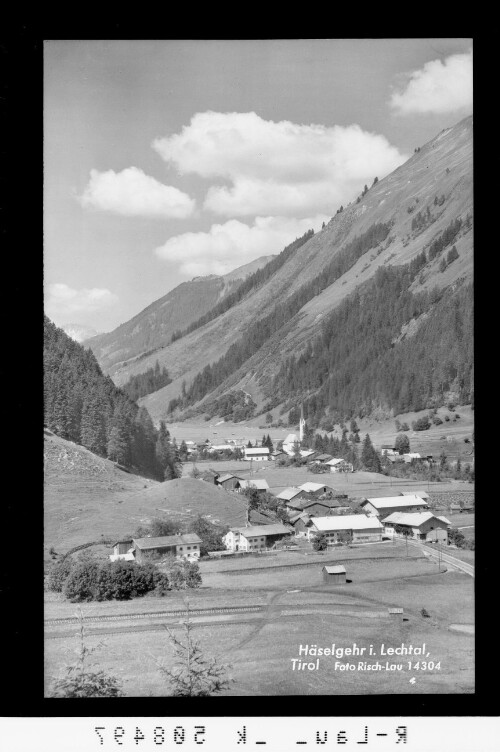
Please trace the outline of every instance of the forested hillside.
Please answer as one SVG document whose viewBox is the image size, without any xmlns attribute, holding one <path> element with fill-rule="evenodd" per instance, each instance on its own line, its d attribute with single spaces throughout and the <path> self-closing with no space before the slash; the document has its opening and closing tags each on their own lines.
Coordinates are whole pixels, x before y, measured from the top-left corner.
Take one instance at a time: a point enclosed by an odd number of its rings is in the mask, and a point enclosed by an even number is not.
<svg viewBox="0 0 500 752">
<path fill-rule="evenodd" d="M 177 477 L 179 473 L 179 461 L 176 447 L 171 444 L 169 435 L 164 424 L 157 431 L 146 409 L 139 406 L 114 384 L 110 377 L 103 374 L 93 353 L 72 340 L 63 330 L 58 328 L 45 316 L 44 321 L 44 424 L 57 435 L 81 445 L 98 455 L 108 458 L 146 475 L 159 479 Z"/>
</svg>

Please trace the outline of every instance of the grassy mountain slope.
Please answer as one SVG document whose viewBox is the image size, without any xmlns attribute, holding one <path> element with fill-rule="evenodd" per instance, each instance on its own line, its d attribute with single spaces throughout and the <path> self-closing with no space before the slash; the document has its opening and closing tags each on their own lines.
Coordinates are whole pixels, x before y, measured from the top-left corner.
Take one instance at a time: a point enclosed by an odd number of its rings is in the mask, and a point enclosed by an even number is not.
<svg viewBox="0 0 500 752">
<path fill-rule="evenodd" d="M 147 524 L 152 518 L 169 516 L 181 520 L 195 519 L 201 513 L 216 521 L 230 525 L 242 525 L 245 521 L 245 500 L 238 494 L 226 491 L 206 482 L 192 478 L 183 478 L 161 483 L 119 470 L 110 460 L 99 457 L 83 447 L 46 431 L 44 435 L 45 482 L 44 495 L 45 550 L 54 547 L 58 553 L 64 553 L 73 546 L 105 538 L 132 534 L 140 525 Z"/>
<path fill-rule="evenodd" d="M 127 361 L 137 359 L 138 369 L 129 373 L 139 373 L 148 369 L 149 365 L 142 368 L 143 362 L 140 356 L 168 343 L 172 335 L 175 331 L 188 325 L 208 311 L 227 294 L 234 291 L 246 277 L 269 262 L 273 256 L 263 256 L 222 276 L 211 275 L 204 277 L 197 277 L 176 287 L 164 296 L 150 305 L 129 321 L 109 333 L 99 335 L 86 340 L 85 346 L 90 347 L 98 359 L 103 370 L 113 376 L 119 367 L 126 368 Z M 126 379 L 120 378 L 117 383 L 122 384 Z"/>
<path fill-rule="evenodd" d="M 301 352 L 324 318 L 364 282 L 371 279 L 380 266 L 405 264 L 424 250 L 457 218 L 472 215 L 472 117 L 442 132 L 417 152 L 403 165 L 373 186 L 358 203 L 353 203 L 334 216 L 327 226 L 308 241 L 264 285 L 221 316 L 153 355 L 168 368 L 174 382 L 145 398 L 144 403 L 155 418 L 164 416 L 169 400 L 179 395 L 182 381 L 189 383 L 204 366 L 215 361 L 257 321 L 271 311 L 276 302 L 286 300 L 302 286 L 321 274 L 325 268 L 351 241 L 365 233 L 375 224 L 390 222 L 392 226 L 387 241 L 363 254 L 355 264 L 335 282 L 313 298 L 240 369 L 214 392 L 219 394 L 236 385 L 248 388 L 255 400 L 263 396 L 261 385 L 276 373 L 284 357 Z M 429 262 L 411 287 L 416 291 L 439 287 L 449 287 L 461 280 L 471 280 L 473 269 L 473 233 L 464 229 L 455 243 L 459 256 L 443 273 L 439 271 L 440 256 Z M 419 214 L 431 218 L 416 229 L 414 221 Z M 116 372 L 118 383 L 126 376 Z"/>
<path fill-rule="evenodd" d="M 155 420 L 165 416 L 169 400 L 180 395 L 183 381 L 188 386 L 204 367 L 218 360 L 235 343 L 242 340 L 251 327 L 273 313 L 277 304 L 285 304 L 306 285 L 322 277 L 329 266 L 344 255 L 347 248 L 377 225 L 390 222 L 391 227 L 387 238 L 377 246 L 367 250 L 333 282 L 318 290 L 243 365 L 215 389 L 215 396 L 237 385 L 246 389 L 260 405 L 264 401 L 267 385 L 280 368 L 284 358 L 301 353 L 326 317 L 355 290 L 371 279 L 381 266 L 406 264 L 428 247 L 458 217 L 472 216 L 472 117 L 439 134 L 390 175 L 378 181 L 358 202 L 354 202 L 333 217 L 326 227 L 303 244 L 273 275 L 229 310 L 198 329 L 146 357 L 113 365 L 113 378 L 117 384 L 124 383 L 131 374 L 143 372 L 158 360 L 161 366 L 166 365 L 173 382 L 141 400 Z M 459 257 L 442 272 L 439 268 L 441 256 L 429 261 L 411 287 L 416 292 L 434 287 L 448 288 L 459 282 L 472 280 L 473 262 L 473 233 L 470 227 L 462 229 L 455 243 Z M 99 361 L 105 366 L 107 356 L 102 356 Z M 131 322 L 121 326 L 130 328 Z"/>
</svg>

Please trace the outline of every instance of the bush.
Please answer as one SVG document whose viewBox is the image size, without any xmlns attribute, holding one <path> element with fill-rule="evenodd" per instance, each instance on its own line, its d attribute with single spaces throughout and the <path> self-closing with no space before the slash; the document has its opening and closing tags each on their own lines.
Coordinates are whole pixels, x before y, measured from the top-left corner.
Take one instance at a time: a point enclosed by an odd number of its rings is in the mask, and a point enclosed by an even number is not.
<svg viewBox="0 0 500 752">
<path fill-rule="evenodd" d="M 51 591 L 56 592 L 61 592 L 65 581 L 69 575 L 74 561 L 69 557 L 67 557 L 53 565 L 50 571 L 48 579 L 48 586 Z"/>
<path fill-rule="evenodd" d="M 202 580 L 199 570 L 199 565 L 195 562 L 190 562 L 186 560 L 176 561 L 172 566 L 168 574 L 170 582 L 172 588 L 177 590 L 189 588 L 197 588 L 201 584 Z"/>
<path fill-rule="evenodd" d="M 434 414 L 432 420 L 433 424 L 436 425 L 441 425 L 443 422 L 441 418 L 436 414 Z"/>
<path fill-rule="evenodd" d="M 89 601 L 94 600 L 96 591 L 99 572 L 99 563 L 91 559 L 86 560 L 81 560 L 75 563 L 63 585 L 62 590 L 63 594 L 72 602 Z"/>
<path fill-rule="evenodd" d="M 409 431 L 410 429 L 408 423 L 404 422 L 402 422 L 399 431 Z"/>
<path fill-rule="evenodd" d="M 317 551 L 321 551 L 327 549 L 327 539 L 325 533 L 320 533 L 314 537 L 312 545 L 313 549 Z"/>
<path fill-rule="evenodd" d="M 415 431 L 421 431 L 430 429 L 431 424 L 428 416 L 426 415 L 412 422 L 412 429 Z"/>
</svg>

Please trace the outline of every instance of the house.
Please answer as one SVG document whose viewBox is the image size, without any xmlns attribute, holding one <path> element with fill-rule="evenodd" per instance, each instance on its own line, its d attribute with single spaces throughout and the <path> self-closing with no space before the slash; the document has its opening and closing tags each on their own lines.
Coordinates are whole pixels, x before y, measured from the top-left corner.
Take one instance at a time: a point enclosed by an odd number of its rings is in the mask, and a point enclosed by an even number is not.
<svg viewBox="0 0 500 752">
<path fill-rule="evenodd" d="M 331 455 L 323 453 L 312 457 L 311 460 L 308 464 L 318 464 L 320 465 L 325 463 L 332 459 L 332 455 Z"/>
<path fill-rule="evenodd" d="M 234 490 L 241 479 L 240 477 L 227 473 L 214 478 L 215 485 L 223 487 L 226 490 Z"/>
<path fill-rule="evenodd" d="M 462 508 L 460 504 L 458 503 L 451 503 L 449 508 L 451 513 L 456 512 L 461 512 L 462 510 Z"/>
<path fill-rule="evenodd" d="M 247 480 L 239 479 L 235 485 L 234 490 L 241 492 L 245 490 L 250 488 L 255 489 L 260 493 L 269 491 L 269 485 L 265 479 L 253 479 Z"/>
<path fill-rule="evenodd" d="M 395 526 L 401 526 L 412 532 L 411 536 L 419 540 L 447 543 L 448 539 L 448 529 L 452 523 L 445 517 L 436 516 L 430 510 L 425 512 L 407 513 L 395 512 L 384 519 L 385 534 L 395 536 Z"/>
<path fill-rule="evenodd" d="M 427 502 L 417 495 L 412 494 L 410 495 L 401 495 L 392 497 L 366 498 L 362 500 L 360 505 L 365 513 L 377 516 L 383 519 L 393 512 L 415 512 L 426 511 L 428 507 Z"/>
<path fill-rule="evenodd" d="M 125 540 L 120 540 L 113 543 L 113 554 L 109 557 L 111 561 L 125 560 L 128 561 L 134 561 L 135 559 L 133 552 L 133 543 L 132 539 L 123 539 Z"/>
<path fill-rule="evenodd" d="M 320 483 L 310 482 L 306 482 L 298 487 L 304 496 L 305 495 L 309 498 L 314 497 L 318 497 L 321 495 L 333 490 L 328 486 Z"/>
<path fill-rule="evenodd" d="M 323 582 L 330 584 L 346 584 L 346 568 L 342 565 L 335 565 L 333 566 L 325 566 L 322 568 Z"/>
<path fill-rule="evenodd" d="M 422 458 L 420 454 L 418 453 L 407 453 L 403 454 L 404 463 L 410 463 L 417 460 L 421 460 Z"/>
<path fill-rule="evenodd" d="M 308 449 L 301 449 L 300 451 L 299 449 L 300 456 L 305 459 L 313 459 L 316 453 L 314 450 Z"/>
<path fill-rule="evenodd" d="M 242 459 L 249 461 L 253 460 L 258 461 L 269 461 L 269 447 L 244 447 L 244 458 Z"/>
<path fill-rule="evenodd" d="M 288 456 L 285 452 L 278 450 L 274 450 L 274 451 L 270 453 L 269 458 L 270 460 L 274 460 L 274 461 L 288 457 Z"/>
<path fill-rule="evenodd" d="M 308 514 L 314 516 L 325 516 L 343 510 L 350 509 L 350 507 L 343 505 L 337 499 L 305 499 L 298 497 L 285 504 L 291 515 L 293 515 L 306 510 Z"/>
<path fill-rule="evenodd" d="M 311 523 L 310 524 L 311 517 L 307 512 L 303 511 L 304 512 L 297 513 L 291 516 L 289 520 L 289 524 L 291 525 L 293 530 L 296 537 L 307 537 L 308 529 Z"/>
<path fill-rule="evenodd" d="M 302 495 L 302 492 L 300 488 L 292 487 L 288 487 L 275 496 L 276 498 L 286 502 L 290 501 L 296 497 Z"/>
<path fill-rule="evenodd" d="M 334 458 L 324 463 L 326 466 L 330 467 L 330 472 L 354 472 L 353 464 L 341 458 Z"/>
<path fill-rule="evenodd" d="M 133 541 L 133 547 L 135 558 L 138 563 L 142 563 L 166 556 L 172 556 L 178 559 L 198 559 L 200 555 L 200 545 L 202 541 L 197 534 L 191 533 L 186 534 L 157 537 L 150 537 L 135 539 Z"/>
<path fill-rule="evenodd" d="M 389 455 L 393 456 L 400 453 L 398 451 L 394 446 L 390 445 L 384 444 L 382 445 L 381 446 L 381 455 Z"/>
<path fill-rule="evenodd" d="M 278 541 L 291 537 L 292 531 L 287 527 L 280 523 L 266 525 L 251 525 L 244 527 L 231 528 L 227 534 L 223 537 L 223 541 L 227 549 L 234 551 L 261 551 L 270 548 Z"/>
<path fill-rule="evenodd" d="M 351 534 L 353 542 L 361 542 L 378 541 L 382 540 L 383 526 L 379 519 L 362 514 L 354 514 L 352 515 L 335 515 L 323 517 L 312 517 L 310 526 L 308 528 L 307 538 L 311 539 L 320 533 L 324 533 L 329 544 L 333 544 L 346 534 Z"/>
</svg>

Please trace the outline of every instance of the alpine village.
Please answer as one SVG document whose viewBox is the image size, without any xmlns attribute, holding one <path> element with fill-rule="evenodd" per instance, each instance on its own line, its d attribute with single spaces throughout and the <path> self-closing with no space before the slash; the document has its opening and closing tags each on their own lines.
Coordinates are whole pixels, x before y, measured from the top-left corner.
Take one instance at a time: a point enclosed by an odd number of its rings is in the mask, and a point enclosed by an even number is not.
<svg viewBox="0 0 500 752">
<path fill-rule="evenodd" d="M 474 691 L 474 433 L 472 117 L 466 117 L 415 148 L 411 157 L 394 171 L 359 187 L 359 195 L 344 206 L 332 207 L 331 216 L 317 232 L 310 229 L 288 245 L 226 274 L 202 276 L 184 282 L 112 331 L 83 338 L 44 319 L 45 595 L 46 696 L 337 695 L 420 693 L 470 693 Z M 77 668 L 66 666 L 75 644 L 80 656 Z"/>
</svg>

